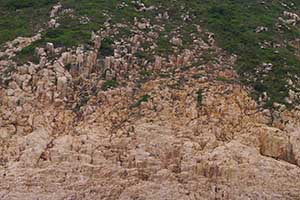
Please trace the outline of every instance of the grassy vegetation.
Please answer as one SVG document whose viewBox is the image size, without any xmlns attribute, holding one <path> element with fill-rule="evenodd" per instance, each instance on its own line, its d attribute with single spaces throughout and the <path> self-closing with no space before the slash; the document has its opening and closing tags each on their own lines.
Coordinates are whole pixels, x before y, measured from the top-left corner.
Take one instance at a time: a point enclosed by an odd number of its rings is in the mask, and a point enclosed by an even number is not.
<svg viewBox="0 0 300 200">
<path fill-rule="evenodd" d="M 118 86 L 118 82 L 115 80 L 108 80 L 104 82 L 102 86 L 102 89 L 106 91 L 107 90 L 112 88 L 116 88 Z"/>
<path fill-rule="evenodd" d="M 18 52 L 16 57 L 15 58 L 18 63 L 27 63 L 25 62 L 30 61 L 34 63 L 39 63 L 39 59 L 35 54 L 35 52 L 36 44 L 34 43 L 24 48 L 19 52 Z"/>
<path fill-rule="evenodd" d="M 290 48 L 286 48 L 288 41 L 293 40 L 299 36 L 299 28 L 293 27 L 289 30 L 285 28 L 279 29 L 275 26 L 278 22 L 278 17 L 282 16 L 283 10 L 295 11 L 299 5 L 292 4 L 292 1 L 284 1 L 291 9 L 283 7 L 279 1 L 266 1 L 265 5 L 258 1 L 234 1 L 226 0 L 224 1 L 212 0 L 210 1 L 202 1 L 204 7 L 200 8 L 201 12 L 196 8 L 195 13 L 201 18 L 208 29 L 216 34 L 216 39 L 220 46 L 226 50 L 239 56 L 236 68 L 243 82 L 254 87 L 254 94 L 257 98 L 261 93 L 266 92 L 270 98 L 266 105 L 271 106 L 273 102 L 286 103 L 284 99 L 287 95 L 287 81 L 289 74 L 300 75 L 300 62 L 294 54 L 295 49 Z M 273 63 L 273 70 L 267 73 L 260 72 L 256 73 L 258 67 L 264 63 Z M 261 44 L 266 41 L 272 44 L 280 44 L 281 48 L 274 45 L 266 48 L 261 48 Z M 256 33 L 255 30 L 259 26 L 263 26 L 268 28 L 268 32 Z"/>
<path fill-rule="evenodd" d="M 54 5 L 58 0 L 38 0 L 40 1 L 32 0 L 0 0 L 0 45 L 9 40 L 11 40 L 19 36 L 32 36 L 34 32 L 38 30 L 43 27 L 49 16 L 49 11 L 52 5 Z"/>
<path fill-rule="evenodd" d="M 294 53 L 300 50 L 290 46 L 289 42 L 300 37 L 300 28 L 282 24 L 278 19 L 284 11 L 297 12 L 300 8 L 300 2 L 287 0 L 282 3 L 278 0 L 268 0 L 263 2 L 259 0 L 246 1 L 238 0 L 172 0 L 168 1 L 154 0 L 141 0 L 148 7 L 154 5 L 157 9 L 145 12 L 138 12 L 135 3 L 130 0 L 124 0 L 125 6 L 120 6 L 121 0 L 62 0 L 63 7 L 73 9 L 72 18 L 67 13 L 59 19 L 61 26 L 56 29 L 51 29 L 44 32 L 42 42 L 52 42 L 56 45 L 69 47 L 88 42 L 91 31 L 96 31 L 104 27 L 107 20 L 111 24 L 122 23 L 129 26 L 120 28 L 118 33 L 107 38 L 102 42 L 101 52 L 103 56 L 113 55 L 112 43 L 118 38 L 127 37 L 132 35 L 131 26 L 135 17 L 139 19 L 145 18 L 150 19 L 152 24 L 159 24 L 164 26 L 164 30 L 159 32 L 155 54 L 166 55 L 172 52 L 173 45 L 169 42 L 172 37 L 172 33 L 176 31 L 182 35 L 183 48 L 193 44 L 190 34 L 199 34 L 196 29 L 196 24 L 200 25 L 215 34 L 215 38 L 218 45 L 227 51 L 238 56 L 236 69 L 241 78 L 241 82 L 254 88 L 253 95 L 257 99 L 262 93 L 266 92 L 270 98 L 266 106 L 271 106 L 273 102 L 286 103 L 284 99 L 290 89 L 287 83 L 288 79 L 296 80 L 300 75 L 300 62 Z M 43 26 L 48 19 L 50 8 L 58 0 L 0 0 L 0 44 L 17 36 L 23 36 L 30 35 Z M 140 60 L 150 57 L 149 52 L 140 51 L 135 54 Z M 213 53 L 204 54 L 203 62 L 215 62 Z M 34 46 L 30 46 L 20 53 L 24 60 L 32 51 Z M 263 63 L 272 63 L 273 69 L 267 72 L 260 70 Z M 163 13 L 168 11 L 169 19 L 162 21 L 156 18 L 159 13 Z M 267 27 L 267 31 L 259 33 L 255 31 L 258 26 Z M 86 17 L 90 20 L 86 23 L 80 23 L 80 17 Z M 189 15 L 188 21 L 183 21 L 182 16 Z M 115 84 L 107 83 L 105 88 L 109 88 Z M 278 24 L 283 25 L 278 28 Z"/>
<path fill-rule="evenodd" d="M 134 107 L 138 107 L 144 102 L 148 102 L 148 100 L 149 100 L 151 96 L 148 94 L 144 94 L 146 95 L 141 96 L 137 102 L 132 106 Z"/>
<path fill-rule="evenodd" d="M 200 24 L 215 34 L 216 40 L 219 46 L 231 53 L 238 55 L 238 59 L 236 67 L 237 72 L 240 74 L 242 82 L 255 88 L 254 95 L 257 99 L 261 93 L 266 92 L 270 98 L 266 105 L 269 106 L 274 102 L 285 103 L 284 99 L 287 95 L 288 88 L 287 83 L 288 78 L 295 80 L 295 75 L 300 76 L 300 62 L 293 53 L 300 50 L 290 48 L 288 42 L 299 37 L 300 33 L 299 27 L 286 27 L 278 28 L 278 19 L 286 9 L 291 12 L 297 12 L 300 6 L 300 4 L 296 4 L 292 1 L 285 1 L 285 5 L 278 1 L 266 1 L 263 3 L 257 0 L 250 1 L 230 0 L 200 0 L 198 1 L 181 1 L 163 2 L 161 3 L 171 11 L 176 10 L 178 12 L 169 12 L 171 18 L 169 23 L 178 24 L 179 11 L 182 13 L 190 13 L 192 20 L 191 24 Z M 257 71 L 263 63 L 272 63 L 274 67 L 268 73 Z M 182 33 L 194 31 L 187 24 L 183 24 Z M 260 33 L 256 33 L 256 28 L 260 26 L 267 27 L 268 31 Z M 270 47 L 262 48 L 260 45 L 266 42 L 270 43 Z M 206 60 L 211 60 L 210 55 Z M 165 44 L 162 46 L 169 46 Z"/>
<path fill-rule="evenodd" d="M 114 50 L 112 46 L 114 41 L 112 38 L 108 37 L 106 38 L 104 38 L 101 43 L 100 51 L 98 52 L 101 52 L 101 55 L 106 56 L 112 56 L 114 52 Z"/>
<path fill-rule="evenodd" d="M 149 77 L 154 73 L 152 71 L 148 70 L 142 70 L 140 73 L 141 76 L 147 78 L 145 77 Z"/>
<path fill-rule="evenodd" d="M 203 90 L 201 89 L 200 88 L 197 92 L 197 103 L 200 108 L 202 106 L 203 96 Z"/>
</svg>

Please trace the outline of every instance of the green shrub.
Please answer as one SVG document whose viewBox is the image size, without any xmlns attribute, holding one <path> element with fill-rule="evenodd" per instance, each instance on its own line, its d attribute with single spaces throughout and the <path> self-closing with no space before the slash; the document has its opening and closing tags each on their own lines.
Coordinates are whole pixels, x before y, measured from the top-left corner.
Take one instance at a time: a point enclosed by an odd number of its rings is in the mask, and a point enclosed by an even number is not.
<svg viewBox="0 0 300 200">
<path fill-rule="evenodd" d="M 106 90 L 110 89 L 115 88 L 118 86 L 118 82 L 115 80 L 108 80 L 104 82 L 102 86 L 102 89 L 106 91 Z"/>
<path fill-rule="evenodd" d="M 23 64 L 27 62 L 28 61 L 30 61 L 37 64 L 38 62 L 39 64 L 39 59 L 35 54 L 36 43 L 34 43 L 24 48 L 19 52 L 16 54 L 15 59 L 16 60 L 18 64 Z"/>
<path fill-rule="evenodd" d="M 70 47 L 75 46 L 81 43 L 83 43 L 89 41 L 90 35 L 90 33 L 83 30 L 77 29 L 79 30 L 73 29 L 71 29 L 67 27 L 60 27 L 56 29 L 51 29 L 46 32 L 43 39 L 46 42 L 50 42 L 55 44 L 55 46 L 59 46 Z"/>
<path fill-rule="evenodd" d="M 170 42 L 168 37 L 165 37 L 165 35 L 161 35 L 158 39 L 157 42 L 157 46 L 158 44 L 157 50 L 156 48 L 157 53 L 162 54 L 169 54 L 172 50 L 172 44 Z"/>
<path fill-rule="evenodd" d="M 151 71 L 147 70 L 143 70 L 139 73 L 144 77 L 149 77 L 154 73 Z"/>
<path fill-rule="evenodd" d="M 133 107 L 138 107 L 144 102 L 148 102 L 148 100 L 149 100 L 151 96 L 148 94 L 144 94 L 146 95 L 141 96 L 137 102 L 135 103 Z"/>
<path fill-rule="evenodd" d="M 195 74 L 191 77 L 195 79 L 199 79 L 205 76 L 202 74 Z"/>
<path fill-rule="evenodd" d="M 114 42 L 113 38 L 107 37 L 103 39 L 101 43 L 100 52 L 99 52 L 103 57 L 104 55 L 104 57 L 113 55 L 114 51 L 114 48 L 113 50 L 112 46 Z"/>
<path fill-rule="evenodd" d="M 24 0 L 9 0 L 5 3 L 5 7 L 16 10 L 17 9 L 21 9 L 33 7 L 37 8 L 38 7 L 45 6 L 53 4 L 57 2 L 57 0 Z"/>
<path fill-rule="evenodd" d="M 201 89 L 199 89 L 196 94 L 197 96 L 197 103 L 200 108 L 202 106 L 203 96 L 203 90 Z"/>
</svg>

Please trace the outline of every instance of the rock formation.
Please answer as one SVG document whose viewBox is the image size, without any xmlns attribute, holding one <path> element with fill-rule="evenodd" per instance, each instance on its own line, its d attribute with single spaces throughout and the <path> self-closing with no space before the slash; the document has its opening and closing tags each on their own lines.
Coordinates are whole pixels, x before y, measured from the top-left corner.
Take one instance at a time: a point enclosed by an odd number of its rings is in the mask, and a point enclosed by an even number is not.
<svg viewBox="0 0 300 200">
<path fill-rule="evenodd" d="M 55 199 L 82 200 L 89 199 L 124 200 L 143 199 L 148 200 L 169 199 L 195 200 L 208 199 L 282 199 L 297 200 L 300 196 L 300 112 L 296 110 L 289 110 L 278 104 L 274 110 L 263 107 L 251 98 L 249 88 L 242 85 L 237 81 L 238 76 L 232 67 L 236 60 L 236 56 L 225 52 L 216 45 L 213 33 L 205 32 L 197 25 L 198 30 L 209 37 L 206 42 L 200 37 L 193 38 L 192 48 L 185 48 L 181 37 L 176 35 L 169 42 L 174 45 L 175 53 L 165 56 L 158 54 L 148 60 L 144 58 L 145 49 L 143 45 L 147 42 L 154 46 L 158 33 L 163 27 L 155 27 L 148 21 L 135 19 L 134 34 L 113 43 L 113 52 L 107 56 L 103 46 L 105 37 L 115 31 L 113 27 L 107 31 L 92 32 L 90 44 L 69 48 L 59 48 L 52 43 L 36 48 L 35 53 L 40 60 L 38 64 L 30 62 L 21 65 L 10 59 L 19 51 L 41 38 L 39 34 L 31 38 L 18 38 L 5 44 L 5 50 L 0 55 L 8 55 L 0 61 L 0 199 L 7 200 Z M 156 9 L 136 1 L 137 10 L 143 12 Z M 51 11 L 51 20 L 55 19 L 63 7 L 59 3 Z M 214 53 L 214 62 L 203 62 L 209 53 Z M 158 20 L 169 19 L 169 13 L 158 14 Z M 292 102 L 299 97 L 291 90 L 289 95 Z M 285 12 L 284 17 L 290 17 L 297 21 L 297 16 Z M 257 32 L 268 31 L 264 28 L 257 28 Z M 152 29 L 147 35 L 142 32 L 146 29 Z M 126 2 L 118 6 L 126 8 Z M 267 63 L 264 67 L 273 67 Z M 190 17 L 182 16 L 188 21 Z"/>
</svg>

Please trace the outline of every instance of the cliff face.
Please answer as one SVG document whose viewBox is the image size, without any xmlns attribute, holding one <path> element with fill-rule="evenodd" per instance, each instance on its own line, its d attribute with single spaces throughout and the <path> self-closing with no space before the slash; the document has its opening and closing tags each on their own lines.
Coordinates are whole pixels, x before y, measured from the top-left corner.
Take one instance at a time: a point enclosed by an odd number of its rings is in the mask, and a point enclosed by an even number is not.
<svg viewBox="0 0 300 200">
<path fill-rule="evenodd" d="M 221 75 L 230 80 L 236 77 L 234 72 L 221 66 L 201 66 L 201 75 L 199 79 L 199 67 L 173 73 L 172 77 L 159 77 L 148 80 L 141 85 L 132 81 L 113 90 L 101 91 L 93 95 L 79 111 L 73 111 L 69 99 L 80 99 L 92 92 L 92 85 L 101 83 L 91 79 L 82 79 L 80 85 L 76 87 L 75 81 L 68 71 L 55 63 L 43 68 L 33 64 L 20 67 L 8 77 L 12 79 L 7 87 L 1 89 L 1 172 L 2 180 L 0 184 L 2 199 L 147 199 L 275 199 L 297 199 L 300 195 L 300 186 L 298 181 L 300 177 L 299 112 L 293 111 L 272 114 L 267 110 L 260 109 L 244 87 L 234 82 L 215 81 L 212 77 Z"/>
<path fill-rule="evenodd" d="M 237 58 L 217 46 L 212 33 L 204 31 L 201 26 L 197 27 L 198 35 L 193 36 L 193 46 L 186 47 L 182 44 L 182 40 L 175 32 L 170 41 L 176 50 L 165 57 L 158 54 L 151 59 L 135 52 L 143 52 L 145 43 L 155 45 L 159 31 L 164 28 L 161 24 L 154 25 L 146 20 L 136 20 L 132 26 L 134 33 L 114 42 L 111 55 L 106 55 L 109 51 L 107 36 L 116 33 L 118 27 L 125 27 L 120 23 L 103 31 L 93 32 L 89 44 L 70 48 L 61 47 L 49 42 L 42 46 L 34 49 L 37 62 L 18 63 L 13 57 L 43 37 L 39 34 L 32 37 L 19 37 L 5 44 L 1 52 L 0 121 L 0 199 L 10 200 L 15 199 L 120 199 L 124 200 L 141 199 L 299 199 L 300 195 L 300 111 L 296 110 L 287 110 L 284 105 L 278 104 L 276 108 L 266 108 L 251 98 L 251 88 L 242 85 L 233 67 Z M 59 3 L 50 10 L 50 27 L 61 26 L 53 21 L 59 12 L 65 12 Z M 140 13 L 154 8 L 140 6 Z M 168 13 L 163 13 L 160 20 L 168 20 Z M 205 58 L 212 56 L 214 62 L 205 62 Z M 154 30 L 144 34 L 147 28 Z"/>
</svg>

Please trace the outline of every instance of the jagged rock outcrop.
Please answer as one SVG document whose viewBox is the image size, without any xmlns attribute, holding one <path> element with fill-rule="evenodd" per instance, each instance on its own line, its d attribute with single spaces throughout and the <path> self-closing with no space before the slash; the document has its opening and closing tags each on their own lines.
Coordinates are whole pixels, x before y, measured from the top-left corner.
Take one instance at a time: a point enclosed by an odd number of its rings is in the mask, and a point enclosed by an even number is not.
<svg viewBox="0 0 300 200">
<path fill-rule="evenodd" d="M 0 193 L 2 199 L 31 199 L 35 198 L 52 199 L 130 199 L 134 198 L 157 199 L 207 199 L 218 198 L 225 199 L 244 198 L 257 199 L 296 199 L 300 194 L 300 185 L 295 181 L 300 175 L 300 171 L 297 161 L 299 151 L 290 138 L 299 136 L 299 132 L 284 130 L 268 126 L 269 119 L 263 112 L 259 111 L 255 102 L 249 98 L 247 91 L 239 85 L 192 78 L 197 69 L 187 72 L 177 72 L 178 79 L 164 78 L 147 82 L 137 94 L 130 86 L 99 93 L 85 106 L 80 117 L 62 104 L 52 103 L 38 98 L 35 105 L 28 106 L 27 99 L 11 112 L 15 105 L 8 95 L 6 89 L 1 88 L 1 123 L 1 159 L 0 173 L 2 177 Z M 44 69 L 44 83 L 37 84 L 56 92 L 64 91 L 68 97 L 69 85 L 64 77 L 57 77 L 57 86 L 51 82 L 51 75 L 59 72 L 54 68 L 52 72 Z M 143 94 L 149 94 L 150 99 L 137 106 L 132 106 Z M 197 103 L 197 88 L 203 88 L 203 99 L 201 107 Z M 179 88 L 174 87 L 182 76 L 190 78 Z M 37 89 L 42 95 L 51 96 L 46 94 L 47 89 Z M 15 87 L 19 87 L 17 82 Z"/>
<path fill-rule="evenodd" d="M 277 110 L 265 109 L 251 98 L 249 88 L 243 86 L 237 81 L 238 77 L 232 67 L 236 60 L 236 55 L 230 55 L 217 47 L 213 33 L 203 31 L 201 27 L 197 25 L 198 34 L 207 34 L 207 41 L 195 36 L 191 48 L 186 48 L 183 44 L 182 37 L 175 34 L 169 42 L 174 45 L 174 52 L 167 56 L 156 54 L 149 60 L 145 59 L 143 43 L 148 42 L 155 49 L 158 32 L 164 30 L 164 26 L 153 26 L 149 20 L 135 18 L 134 31 L 132 35 L 113 42 L 106 50 L 101 49 L 105 36 L 117 31 L 112 27 L 106 31 L 92 32 L 91 43 L 71 48 L 58 47 L 51 42 L 35 49 L 35 55 L 40 59 L 38 63 L 18 64 L 10 58 L 23 48 L 40 39 L 40 35 L 30 38 L 19 38 L 6 44 L 6 50 L 0 54 L 9 56 L 0 62 L 0 199 L 8 200 L 19 199 L 71 199 L 75 200 L 92 199 L 122 200 L 137 199 L 194 199 L 299 199 L 300 195 L 300 111 L 288 110 L 280 104 L 276 104 Z M 52 21 L 57 19 L 62 8 L 60 3 L 52 8 L 50 17 Z M 139 12 L 158 9 L 154 7 L 146 7 L 142 2 L 133 2 Z M 172 13 L 164 12 L 157 15 L 156 20 L 167 20 Z M 204 62 L 209 51 L 214 57 L 214 62 Z M 273 67 L 269 62 L 262 65 L 267 71 Z M 180 17 L 185 21 L 192 20 L 189 14 Z M 298 95 L 290 91 L 291 99 L 296 100 Z M 121 8 L 128 6 L 124 2 L 117 5 Z M 284 13 L 285 17 L 296 17 L 290 13 Z M 264 28 L 257 28 L 257 32 L 268 31 Z M 268 98 L 267 93 L 260 98 Z M 127 25 L 118 24 L 121 28 Z M 148 29 L 152 31 L 144 33 Z"/>
</svg>

